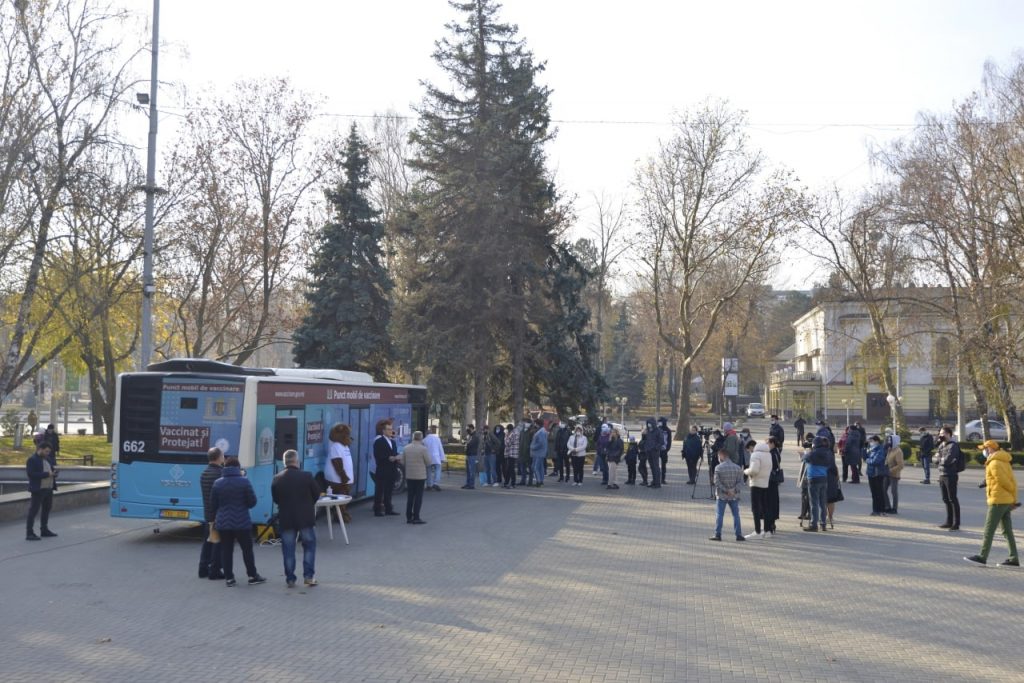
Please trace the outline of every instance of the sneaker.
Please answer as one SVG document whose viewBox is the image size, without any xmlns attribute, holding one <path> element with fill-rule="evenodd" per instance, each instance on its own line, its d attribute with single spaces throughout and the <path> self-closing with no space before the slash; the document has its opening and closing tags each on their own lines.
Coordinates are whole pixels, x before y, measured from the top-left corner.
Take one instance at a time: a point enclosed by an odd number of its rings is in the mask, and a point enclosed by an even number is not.
<svg viewBox="0 0 1024 683">
<path fill-rule="evenodd" d="M 752 532 L 754 533 L 747 534 L 745 537 L 746 540 L 762 538 L 762 534 L 759 532 Z"/>
<path fill-rule="evenodd" d="M 225 577 L 223 573 L 221 572 L 217 572 L 209 575 L 208 578 L 210 580 L 223 580 Z"/>
<path fill-rule="evenodd" d="M 714 541 L 720 541 L 722 540 L 721 536 L 719 536 L 715 535 L 717 536 L 712 536 L 707 540 Z"/>
<path fill-rule="evenodd" d="M 926 485 L 930 485 L 931 482 L 928 480 L 921 480 L 920 483 Z"/>
<path fill-rule="evenodd" d="M 618 490 L 620 487 L 616 484 L 614 484 L 610 487 L 614 490 Z"/>
<path fill-rule="evenodd" d="M 803 528 L 803 531 L 808 532 L 816 532 L 818 531 L 818 527 L 814 525 L 810 525 L 810 526 Z"/>
<path fill-rule="evenodd" d="M 500 484 L 496 482 L 491 485 L 493 487 L 498 487 L 499 485 Z"/>
<path fill-rule="evenodd" d="M 952 526 L 952 524 L 946 523 L 945 524 L 939 525 L 938 524 L 938 528 L 943 529 L 950 529 Z"/>
<path fill-rule="evenodd" d="M 463 485 L 461 488 L 464 490 L 470 490 L 475 488 L 475 487 L 467 485 Z"/>
<path fill-rule="evenodd" d="M 26 535 L 26 540 L 29 541 L 36 541 L 41 540 L 41 537 L 37 535 L 33 532 L 28 532 Z"/>
<path fill-rule="evenodd" d="M 1010 558 L 998 564 L 997 566 L 1002 567 L 1019 567 L 1020 565 L 1018 559 Z"/>
<path fill-rule="evenodd" d="M 44 538 L 51 537 L 57 537 L 58 535 L 48 529 L 46 529 L 41 531 L 40 536 Z"/>
<path fill-rule="evenodd" d="M 968 562 L 980 565 L 986 565 L 986 560 L 979 555 L 969 556 L 970 557 L 965 556 L 963 559 Z"/>
<path fill-rule="evenodd" d="M 948 529 L 950 532 L 959 531 L 960 529 L 959 525 L 956 525 L 949 527 L 949 529 Z"/>
<path fill-rule="evenodd" d="M 305 586 L 312 587 L 318 585 L 317 579 L 315 577 L 312 577 L 304 579 L 304 584 Z"/>
<path fill-rule="evenodd" d="M 296 584 L 296 580 L 287 580 L 286 583 L 287 588 L 294 588 Z"/>
<path fill-rule="evenodd" d="M 232 578 L 233 579 L 227 579 L 225 583 L 227 587 L 233 587 L 237 584 L 236 580 Z"/>
<path fill-rule="evenodd" d="M 257 574 L 257 575 L 253 576 L 248 579 L 248 585 L 254 585 L 261 584 L 266 582 L 266 578 L 261 576 Z"/>
<path fill-rule="evenodd" d="M 736 537 L 736 541 L 741 542 L 747 541 L 745 540 L 747 539 L 743 536 L 741 535 Z"/>
</svg>

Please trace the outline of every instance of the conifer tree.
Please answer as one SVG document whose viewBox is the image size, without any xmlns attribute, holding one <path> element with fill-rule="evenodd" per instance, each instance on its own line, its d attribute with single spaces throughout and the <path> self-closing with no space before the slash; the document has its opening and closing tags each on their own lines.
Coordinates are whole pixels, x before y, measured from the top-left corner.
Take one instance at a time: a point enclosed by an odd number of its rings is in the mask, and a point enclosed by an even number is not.
<svg viewBox="0 0 1024 683">
<path fill-rule="evenodd" d="M 325 195 L 332 208 L 333 219 L 321 232 L 310 270 L 311 280 L 306 296 L 310 308 L 294 335 L 294 357 L 298 366 L 360 370 L 368 372 L 378 381 L 386 380 L 391 345 L 388 330 L 390 315 L 389 293 L 394 285 L 384 265 L 381 241 L 385 231 L 378 212 L 369 202 L 368 148 L 354 123 L 347 138 L 341 166 L 341 176 L 336 187 L 325 191 Z"/>
<path fill-rule="evenodd" d="M 550 138 L 549 90 L 535 82 L 544 65 L 535 63 L 514 26 L 497 21 L 498 3 L 488 0 L 449 3 L 466 18 L 448 25 L 451 36 L 438 42 L 434 57 L 450 81 L 442 86 L 427 84 L 419 122 L 411 137 L 417 151 L 412 164 L 420 175 L 411 225 L 418 261 L 409 283 L 411 317 L 420 328 L 419 361 L 431 370 L 431 391 L 454 387 L 454 378 L 468 378 L 476 394 L 477 421 L 484 419 L 488 378 L 498 371 L 510 377 L 513 413 L 523 408 L 527 365 L 546 351 L 536 335 L 546 322 L 565 313 L 553 308 L 548 268 L 554 251 L 556 229 L 563 220 L 542 147 Z M 453 400 L 456 396 L 438 394 L 438 400 Z"/>
<path fill-rule="evenodd" d="M 628 407 L 639 407 L 644 402 L 646 377 L 643 371 L 636 348 L 630 337 L 631 325 L 626 304 L 620 306 L 619 317 L 612 334 L 612 358 L 609 364 L 606 378 L 610 390 L 614 395 L 628 398 Z"/>
</svg>

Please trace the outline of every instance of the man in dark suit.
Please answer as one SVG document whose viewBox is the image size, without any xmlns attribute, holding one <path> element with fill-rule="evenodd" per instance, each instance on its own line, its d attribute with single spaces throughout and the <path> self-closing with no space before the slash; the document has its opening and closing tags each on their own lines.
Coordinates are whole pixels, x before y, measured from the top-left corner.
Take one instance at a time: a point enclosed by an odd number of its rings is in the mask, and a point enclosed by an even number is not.
<svg viewBox="0 0 1024 683">
<path fill-rule="evenodd" d="M 286 582 L 289 588 L 294 587 L 297 579 L 295 572 L 296 565 L 295 558 L 297 536 L 301 536 L 303 547 L 303 563 L 304 585 L 316 586 L 315 571 L 316 538 L 315 531 L 315 505 L 320 495 L 320 490 L 311 473 L 300 470 L 298 466 L 298 453 L 294 450 L 286 450 L 283 457 L 286 469 L 275 476 L 271 485 L 272 500 L 277 505 Z"/>
<path fill-rule="evenodd" d="M 377 421 L 376 430 L 377 436 L 373 444 L 373 453 L 376 466 L 374 502 L 374 516 L 381 517 L 387 515 L 398 515 L 392 504 L 392 496 L 394 485 L 396 463 L 399 457 L 394 439 L 394 430 L 391 418 Z"/>
</svg>

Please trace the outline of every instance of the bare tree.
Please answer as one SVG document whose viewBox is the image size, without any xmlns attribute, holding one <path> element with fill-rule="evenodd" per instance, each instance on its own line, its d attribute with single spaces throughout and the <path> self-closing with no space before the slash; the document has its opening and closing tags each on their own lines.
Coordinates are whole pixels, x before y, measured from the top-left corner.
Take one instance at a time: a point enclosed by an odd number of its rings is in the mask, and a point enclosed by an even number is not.
<svg viewBox="0 0 1024 683">
<path fill-rule="evenodd" d="M 49 343 L 47 352 L 39 352 L 40 334 L 62 303 L 62 291 L 41 306 L 38 301 L 47 251 L 54 237 L 53 230 L 63 206 L 69 201 L 68 193 L 93 149 L 112 143 L 112 118 L 134 84 L 128 70 L 138 51 L 125 56 L 124 39 L 129 14 L 89 0 L 55 0 L 47 3 L 9 2 L 0 6 L 0 41 L 10 61 L 5 64 L 4 99 L 12 95 L 16 100 L 0 105 L 0 115 L 4 126 L 0 135 L 5 147 L 0 153 L 4 176 L 0 183 L 0 210 L 6 231 L 3 269 L 7 278 L 5 285 L 18 294 L 0 374 L 0 393 L 7 394 L 26 380 L 31 372 L 30 358 L 38 365 L 46 363 L 71 342 L 71 333 L 65 329 L 57 343 Z"/>
<path fill-rule="evenodd" d="M 818 197 L 806 211 L 801 223 L 805 233 L 797 245 L 828 269 L 838 287 L 836 297 L 853 297 L 864 306 L 870 326 L 870 337 L 858 340 L 858 354 L 867 371 L 878 376 L 883 389 L 896 400 L 893 409 L 896 428 L 901 431 L 907 428 L 895 374 L 890 360 L 898 354 L 897 347 L 902 341 L 897 321 L 902 312 L 904 299 L 899 289 L 911 283 L 914 262 L 909 231 L 892 218 L 886 197 L 867 198 L 852 209 L 837 190 Z M 823 376 L 822 381 L 826 383 L 831 379 Z"/>
<path fill-rule="evenodd" d="M 626 204 L 622 201 L 616 201 L 603 194 L 594 193 L 592 197 L 597 214 L 596 221 L 591 225 L 589 233 L 593 236 L 592 242 L 596 249 L 595 265 L 592 282 L 596 290 L 595 323 L 597 350 L 597 370 L 603 373 L 605 369 L 603 341 L 605 300 L 611 296 L 608 290 L 610 278 L 613 276 L 615 263 L 632 245 L 631 240 L 625 239 L 626 221 Z"/>
<path fill-rule="evenodd" d="M 217 358 L 242 365 L 256 351 L 283 338 L 274 300 L 277 289 L 290 287 L 303 259 L 296 246 L 326 169 L 310 130 L 316 107 L 309 97 L 294 90 L 287 80 L 280 80 L 237 83 L 231 94 L 197 109 L 189 118 L 185 140 L 172 159 L 171 183 L 188 184 L 194 189 L 182 202 L 180 211 L 164 226 L 160 251 L 167 274 L 171 334 L 159 351 Z"/>
<path fill-rule="evenodd" d="M 768 171 L 761 153 L 750 149 L 743 131 L 745 117 L 721 104 L 711 104 L 678 118 L 674 134 L 639 171 L 635 182 L 640 195 L 640 214 L 647 233 L 639 251 L 650 272 L 658 329 L 662 341 L 679 356 L 682 387 L 690 387 L 694 362 L 702 355 L 721 317 L 742 312 L 733 308 L 749 285 L 766 281 L 779 260 L 777 249 L 792 226 L 799 206 L 786 173 Z M 689 430 L 690 408 L 688 400 L 681 401 L 676 431 L 685 434 Z"/>
<path fill-rule="evenodd" d="M 112 426 L 117 374 L 131 367 L 140 329 L 138 314 L 139 284 L 137 264 L 142 250 L 143 207 L 136 188 L 143 182 L 144 175 L 133 151 L 127 148 L 105 147 L 90 152 L 69 191 L 70 201 L 60 211 L 60 222 L 69 232 L 48 251 L 46 265 L 47 275 L 40 289 L 46 300 L 62 299 L 63 304 L 55 309 L 58 314 L 50 330 L 63 329 L 73 337 L 62 355 L 62 363 L 88 377 L 94 434 L 102 434 Z"/>
<path fill-rule="evenodd" d="M 925 302 L 937 313 L 950 321 L 960 375 L 968 380 L 979 414 L 985 416 L 992 404 L 1002 413 L 1014 448 L 1024 447 L 1024 437 L 1012 392 L 1022 339 L 1015 322 L 1024 313 L 1018 303 L 1024 278 L 1013 252 L 1022 236 L 1022 198 L 1020 177 L 1024 164 L 1024 144 L 1013 120 L 1024 104 L 1024 89 L 1015 89 L 1013 74 L 1024 74 L 1023 61 L 1004 83 L 990 68 L 987 80 L 991 94 L 988 99 L 975 94 L 956 106 L 950 115 L 922 114 L 922 124 L 911 138 L 898 142 L 880 156 L 899 183 L 898 218 L 912 229 L 932 266 L 924 276 L 947 289 L 948 295 Z M 989 436 L 987 422 L 982 429 Z"/>
</svg>

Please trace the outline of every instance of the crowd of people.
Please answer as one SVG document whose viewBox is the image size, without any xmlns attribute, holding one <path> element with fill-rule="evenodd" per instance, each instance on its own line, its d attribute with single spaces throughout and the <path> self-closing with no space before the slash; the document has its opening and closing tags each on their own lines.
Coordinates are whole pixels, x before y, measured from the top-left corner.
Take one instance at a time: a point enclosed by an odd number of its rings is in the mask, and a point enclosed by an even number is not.
<svg viewBox="0 0 1024 683">
<path fill-rule="evenodd" d="M 746 427 L 738 431 L 730 421 L 714 431 L 693 426 L 683 441 L 682 455 L 687 467 L 687 484 L 696 485 L 700 464 L 707 453 L 710 483 L 717 506 L 713 541 L 721 541 L 725 509 L 730 509 L 736 541 L 775 536 L 780 510 L 779 486 L 786 480 L 781 458 L 786 436 L 777 416 L 771 416 L 768 439 L 757 443 Z M 834 529 L 835 505 L 844 499 L 842 484 L 859 484 L 866 475 L 872 498 L 872 516 L 899 515 L 899 484 L 905 464 L 899 436 L 890 429 L 868 436 L 861 421 L 849 425 L 838 440 L 828 424 L 820 420 L 814 433 L 805 435 L 802 417 L 795 424 L 801 456 L 797 485 L 801 492 L 800 526 L 809 533 Z M 546 477 L 557 477 L 557 483 L 582 487 L 589 440 L 582 425 L 524 418 L 520 423 L 467 429 L 465 490 L 481 485 L 509 489 L 544 486 Z M 295 554 L 298 540 L 303 544 L 303 579 L 306 586 L 315 586 L 315 504 L 321 495 L 350 494 L 353 471 L 350 427 L 339 423 L 331 428 L 324 472 L 316 475 L 302 470 L 295 449 L 283 453 L 284 470 L 275 476 L 270 490 L 277 508 L 286 581 L 289 588 L 297 584 Z M 229 587 L 236 585 L 233 569 L 234 545 L 239 545 L 250 585 L 266 582 L 255 567 L 249 510 L 257 504 L 254 491 L 236 457 L 225 457 L 219 448 L 209 449 L 208 466 L 200 477 L 205 519 L 199 569 L 199 578 L 224 579 Z M 398 515 L 391 500 L 399 465 L 407 481 L 406 522 L 414 526 L 427 523 L 420 517 L 424 490 L 440 491 L 442 467 L 446 456 L 435 426 L 426 437 L 418 430 L 400 454 L 390 418 L 377 422 L 369 472 L 375 483 L 373 513 L 379 517 Z M 592 473 L 606 490 L 618 490 L 618 465 L 626 463 L 626 485 L 658 489 L 665 483 L 672 432 L 665 419 L 648 418 L 639 439 L 622 435 L 616 426 L 603 421 L 596 430 Z M 991 439 L 980 446 L 985 459 L 988 510 L 980 553 L 963 559 L 975 564 L 986 565 L 996 531 L 1002 529 L 1010 555 L 1000 566 L 1019 566 L 1010 511 L 1020 506 L 1010 455 Z M 924 474 L 921 484 L 931 485 L 931 468 L 935 466 L 946 517 L 940 528 L 955 532 L 960 529 L 959 478 L 967 463 L 950 426 L 944 426 L 934 438 L 926 426 L 919 429 L 919 458 Z M 53 494 L 57 487 L 59 439 L 52 425 L 34 436 L 36 450 L 25 462 L 31 500 L 27 523 L 27 541 L 57 536 L 48 526 Z M 754 531 L 744 536 L 740 516 L 741 492 L 747 484 Z M 36 515 L 40 517 L 40 535 L 33 533 Z M 352 517 L 342 508 L 345 521 Z"/>
<path fill-rule="evenodd" d="M 816 532 L 834 528 L 833 517 L 836 503 L 844 500 L 841 483 L 859 484 L 864 464 L 872 498 L 872 516 L 899 515 L 899 484 L 905 464 L 899 436 L 889 428 L 868 438 L 862 422 L 848 425 L 838 443 L 828 423 L 819 420 L 814 435 L 808 434 L 800 445 L 801 457 L 798 483 L 802 503 L 799 518 L 803 531 Z M 744 541 L 752 537 L 764 538 L 774 534 L 774 523 L 778 516 L 778 484 L 785 480 L 780 458 L 784 433 L 773 415 L 768 442 L 759 444 L 734 431 L 730 423 L 723 424 L 723 431 L 716 431 L 712 450 L 716 455 L 712 477 L 717 505 L 715 532 L 709 539 L 720 542 L 725 508 L 731 510 L 736 541 Z M 986 478 L 982 485 L 986 488 L 988 508 L 980 553 L 963 559 L 974 564 L 986 565 L 995 533 L 1001 528 L 1010 555 L 1000 566 L 1018 567 L 1019 562 L 1010 512 L 1020 506 L 1010 456 L 996 441 L 987 440 L 981 446 L 986 468 Z M 936 467 L 946 516 L 939 528 L 953 532 L 960 531 L 959 477 L 966 467 L 966 460 L 950 426 L 943 426 L 937 437 L 938 445 L 926 426 L 919 429 L 919 457 L 925 474 L 922 484 L 931 485 L 931 466 Z M 751 506 L 756 531 L 745 536 L 742 532 L 739 510 L 741 485 L 744 478 L 749 479 Z M 744 444 L 749 456 L 740 460 L 735 457 L 737 443 Z M 801 418 L 795 425 L 799 436 L 803 435 L 805 424 Z M 841 478 L 836 456 L 838 450 L 843 468 Z"/>
<path fill-rule="evenodd" d="M 571 425 L 561 421 L 524 418 L 519 424 L 498 425 L 492 428 L 487 425 L 478 430 L 473 424 L 467 426 L 466 459 L 466 479 L 463 489 L 474 489 L 479 485 L 509 489 L 520 487 L 543 487 L 546 478 L 558 476 L 557 483 L 583 487 L 586 452 L 591 445 L 582 425 Z M 673 434 L 664 417 L 657 422 L 652 418 L 647 421 L 639 439 L 627 437 L 609 422 L 601 422 L 596 431 L 592 475 L 600 477 L 601 486 L 608 490 L 619 490 L 618 473 L 620 464 L 626 464 L 626 485 L 636 485 L 638 473 L 641 478 L 640 486 L 659 489 L 664 481 Z M 697 436 L 697 450 L 689 449 L 696 465 L 703 452 Z M 551 473 L 547 472 L 549 458 L 553 465 Z"/>
</svg>

